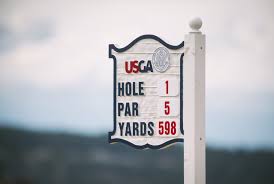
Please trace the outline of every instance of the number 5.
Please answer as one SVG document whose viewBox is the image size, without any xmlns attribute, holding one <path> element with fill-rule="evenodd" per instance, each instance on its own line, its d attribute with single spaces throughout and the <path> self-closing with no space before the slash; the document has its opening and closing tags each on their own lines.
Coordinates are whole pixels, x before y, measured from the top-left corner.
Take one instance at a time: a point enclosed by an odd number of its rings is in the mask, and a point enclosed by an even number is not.
<svg viewBox="0 0 274 184">
<path fill-rule="evenodd" d="M 165 115 L 169 115 L 170 113 L 170 102 L 169 101 L 165 101 L 165 106 L 164 104 L 165 108 L 165 111 L 164 109 Z"/>
<path fill-rule="evenodd" d="M 161 136 L 164 132 L 164 130 L 163 121 L 160 121 L 159 124 L 159 133 Z"/>
</svg>

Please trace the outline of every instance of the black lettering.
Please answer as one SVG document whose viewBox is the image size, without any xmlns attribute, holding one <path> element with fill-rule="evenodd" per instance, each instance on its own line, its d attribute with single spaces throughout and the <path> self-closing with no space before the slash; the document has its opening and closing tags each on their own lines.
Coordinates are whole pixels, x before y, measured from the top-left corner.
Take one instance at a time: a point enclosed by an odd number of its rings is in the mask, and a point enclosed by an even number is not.
<svg viewBox="0 0 274 184">
<path fill-rule="evenodd" d="M 140 122 L 140 134 L 141 136 L 145 136 L 146 134 L 146 123 L 144 122 Z"/>
<path fill-rule="evenodd" d="M 144 93 L 144 87 L 143 86 L 144 82 L 139 82 L 139 95 L 141 96 L 142 95 L 143 97 Z"/>
<path fill-rule="evenodd" d="M 120 132 L 120 136 L 123 136 L 123 131 L 124 123 L 120 123 L 119 121 L 118 125 L 119 123 Z"/>
<path fill-rule="evenodd" d="M 137 102 L 133 102 L 132 105 L 132 115 L 134 116 L 138 116 L 138 103 Z"/>
<path fill-rule="evenodd" d="M 121 111 L 124 110 L 124 104 L 122 103 L 118 103 L 118 116 L 122 115 L 121 114 Z"/>
<path fill-rule="evenodd" d="M 125 111 L 124 115 L 127 116 L 131 116 L 130 105 L 131 104 L 127 102 L 125 105 Z"/>
<path fill-rule="evenodd" d="M 122 83 L 118 82 L 118 96 L 124 96 L 124 83 Z"/>
<path fill-rule="evenodd" d="M 138 122 L 133 122 L 133 136 L 139 136 L 139 129 L 137 128 L 139 128 L 138 124 L 139 126 Z"/>
<path fill-rule="evenodd" d="M 127 122 L 126 129 L 125 136 L 131 136 L 132 135 L 131 132 L 130 124 L 131 123 Z"/>
<path fill-rule="evenodd" d="M 148 125 L 148 130 L 149 128 L 148 133 L 149 136 L 153 136 L 154 134 L 154 130 L 153 126 L 154 128 L 154 123 L 153 122 L 149 122 Z"/>
<path fill-rule="evenodd" d="M 133 85 L 132 89 L 133 87 L 133 96 L 138 96 L 138 93 L 136 91 L 136 83 L 134 81 L 132 85 Z"/>
<path fill-rule="evenodd" d="M 141 68 L 141 65 L 144 64 L 145 61 L 143 60 L 142 59 L 139 63 L 139 69 L 140 73 L 145 73 L 146 71 L 146 67 L 144 65 L 144 68 Z"/>
<path fill-rule="evenodd" d="M 131 83 L 130 82 L 126 82 L 126 95 L 129 96 L 131 95 Z"/>
<path fill-rule="evenodd" d="M 150 60 L 148 60 L 146 70 L 147 71 L 153 72 L 153 68 Z"/>
</svg>

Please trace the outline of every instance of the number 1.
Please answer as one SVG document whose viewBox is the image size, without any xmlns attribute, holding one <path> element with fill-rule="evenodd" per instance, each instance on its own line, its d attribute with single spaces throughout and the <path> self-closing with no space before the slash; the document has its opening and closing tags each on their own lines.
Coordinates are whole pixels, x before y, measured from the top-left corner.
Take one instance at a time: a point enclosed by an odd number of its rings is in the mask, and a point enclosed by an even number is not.
<svg viewBox="0 0 274 184">
<path fill-rule="evenodd" d="M 168 81 L 169 80 L 165 81 L 166 87 L 166 94 L 168 94 Z"/>
</svg>

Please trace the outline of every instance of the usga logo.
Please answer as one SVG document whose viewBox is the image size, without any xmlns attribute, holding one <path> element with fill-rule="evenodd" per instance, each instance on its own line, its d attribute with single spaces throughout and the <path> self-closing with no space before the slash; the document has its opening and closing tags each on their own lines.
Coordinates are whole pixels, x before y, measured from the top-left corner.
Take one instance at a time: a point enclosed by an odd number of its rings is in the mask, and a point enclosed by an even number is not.
<svg viewBox="0 0 274 184">
<path fill-rule="evenodd" d="M 156 71 L 160 72 L 164 72 L 169 68 L 170 64 L 170 55 L 167 49 L 163 47 L 160 47 L 154 51 L 152 58 L 152 63 L 151 60 L 146 60 L 148 61 L 143 60 L 137 61 L 139 60 L 133 60 L 129 62 L 130 61 L 125 61 L 125 69 L 126 73 L 144 73 L 153 72 L 153 68 L 155 68 Z"/>
</svg>

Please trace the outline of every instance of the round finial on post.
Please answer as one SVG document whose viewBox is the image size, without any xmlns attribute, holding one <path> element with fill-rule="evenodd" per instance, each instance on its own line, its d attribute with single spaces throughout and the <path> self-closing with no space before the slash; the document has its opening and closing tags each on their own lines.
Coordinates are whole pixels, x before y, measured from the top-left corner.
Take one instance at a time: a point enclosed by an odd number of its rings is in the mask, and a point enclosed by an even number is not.
<svg viewBox="0 0 274 184">
<path fill-rule="evenodd" d="M 192 31 L 190 32 L 194 32 L 199 33 L 200 31 L 199 30 L 202 26 L 202 22 L 201 18 L 197 17 L 195 18 L 193 18 L 189 23 L 190 28 L 191 26 Z"/>
</svg>

